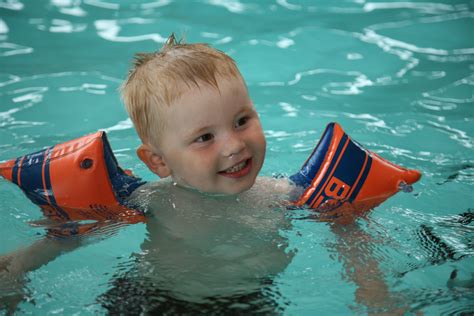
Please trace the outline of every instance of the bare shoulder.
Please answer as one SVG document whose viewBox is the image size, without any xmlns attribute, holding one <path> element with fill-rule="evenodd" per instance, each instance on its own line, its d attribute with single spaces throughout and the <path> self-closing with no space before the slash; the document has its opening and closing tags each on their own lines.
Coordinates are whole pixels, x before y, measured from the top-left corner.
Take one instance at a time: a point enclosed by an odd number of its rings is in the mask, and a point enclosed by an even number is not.
<svg viewBox="0 0 474 316">
<path fill-rule="evenodd" d="M 254 185 L 251 189 L 246 192 L 242 193 L 242 198 L 245 199 L 257 202 L 260 201 L 266 204 L 270 201 L 276 204 L 284 204 L 288 202 L 293 200 L 298 195 L 299 189 L 286 178 L 258 177 Z"/>
<path fill-rule="evenodd" d="M 158 181 L 150 182 L 143 185 L 136 189 L 128 199 L 128 204 L 133 206 L 134 208 L 138 208 L 144 211 L 149 214 L 152 213 L 153 209 L 166 209 L 172 206 L 171 198 L 172 192 L 171 188 L 173 185 L 171 181 L 163 180 Z"/>
<path fill-rule="evenodd" d="M 250 206 L 260 208 L 265 208 L 285 205 L 288 201 L 292 201 L 298 193 L 298 188 L 286 178 L 258 177 L 254 185 L 249 190 L 237 195 L 227 196 L 202 193 L 195 190 L 184 188 L 174 185 L 172 181 L 164 180 L 146 184 L 136 190 L 130 198 L 129 202 L 143 209 L 149 216 L 159 212 L 162 216 L 168 212 L 173 217 L 182 212 L 189 212 L 193 214 L 200 213 L 201 210 L 218 209 L 228 209 L 234 205 L 241 208 L 244 204 L 247 208 Z"/>
<path fill-rule="evenodd" d="M 255 186 L 257 189 L 261 189 L 265 188 L 270 192 L 280 194 L 289 194 L 293 191 L 295 187 L 288 179 L 289 178 L 282 178 L 262 177 L 258 177 L 256 181 Z"/>
</svg>

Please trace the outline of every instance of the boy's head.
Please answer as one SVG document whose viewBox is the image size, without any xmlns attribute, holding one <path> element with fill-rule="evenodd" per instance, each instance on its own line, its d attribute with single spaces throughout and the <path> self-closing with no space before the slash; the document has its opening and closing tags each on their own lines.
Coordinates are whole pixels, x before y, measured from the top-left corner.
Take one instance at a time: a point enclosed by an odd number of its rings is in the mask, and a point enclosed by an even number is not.
<svg viewBox="0 0 474 316">
<path fill-rule="evenodd" d="M 258 116 L 249 97 L 244 81 L 235 63 L 229 56 L 204 44 L 179 44 L 172 35 L 159 53 L 137 54 L 134 66 L 122 88 L 122 96 L 128 112 L 143 143 L 137 150 L 139 156 L 153 172 L 162 177 L 172 176 L 175 182 L 184 186 L 189 186 L 205 192 L 226 193 L 239 193 L 251 187 L 263 163 L 265 152 L 265 141 Z"/>
</svg>

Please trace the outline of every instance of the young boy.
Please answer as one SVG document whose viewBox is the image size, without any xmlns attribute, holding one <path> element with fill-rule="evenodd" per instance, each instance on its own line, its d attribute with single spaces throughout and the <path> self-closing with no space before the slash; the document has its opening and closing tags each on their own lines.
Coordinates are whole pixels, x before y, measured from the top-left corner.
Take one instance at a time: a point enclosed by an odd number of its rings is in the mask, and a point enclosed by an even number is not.
<svg viewBox="0 0 474 316">
<path fill-rule="evenodd" d="M 263 280 L 284 270 L 292 258 L 291 252 L 285 252 L 286 241 L 280 235 L 279 230 L 289 226 L 282 212 L 275 212 L 275 202 L 287 200 L 288 180 L 259 179 L 256 185 L 257 176 L 264 162 L 266 143 L 258 115 L 250 98 L 244 81 L 235 63 L 229 56 L 204 44 L 180 44 L 171 36 L 160 52 L 137 55 L 134 66 L 122 88 L 123 100 L 142 143 L 136 153 L 150 170 L 161 178 L 168 178 L 138 189 L 133 199 L 145 206 L 151 219 L 147 221 L 148 239 L 142 246 L 145 254 L 139 262 L 153 262 L 155 273 L 141 268 L 139 275 L 149 277 L 180 299 L 198 302 L 210 297 L 224 297 L 241 293 L 259 293 Z"/>
<path fill-rule="evenodd" d="M 237 194 L 250 189 L 255 181 L 264 161 L 266 144 L 259 118 L 250 98 L 244 81 L 233 60 L 227 55 L 204 44 L 178 44 L 172 35 L 161 51 L 154 53 L 138 55 L 135 64 L 122 88 L 123 100 L 137 132 L 143 143 L 137 150 L 139 158 L 147 165 L 150 170 L 162 178 L 170 176 L 177 185 L 211 193 Z"/>
</svg>

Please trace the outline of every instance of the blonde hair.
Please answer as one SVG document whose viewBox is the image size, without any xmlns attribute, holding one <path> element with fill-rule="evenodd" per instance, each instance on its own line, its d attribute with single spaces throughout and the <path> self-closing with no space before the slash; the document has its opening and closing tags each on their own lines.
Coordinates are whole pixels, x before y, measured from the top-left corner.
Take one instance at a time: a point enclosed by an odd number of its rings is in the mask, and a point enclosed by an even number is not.
<svg viewBox="0 0 474 316">
<path fill-rule="evenodd" d="M 191 44 L 184 44 L 176 40 L 173 33 L 159 51 L 151 53 L 139 53 L 135 55 L 135 60 L 127 78 L 121 88 L 122 98 L 128 113 L 142 142 L 146 144 L 156 144 L 158 135 L 162 132 L 165 121 L 160 121 L 160 109 L 170 105 L 186 91 L 203 83 L 208 84 L 218 89 L 217 78 L 241 78 L 241 75 L 233 59 L 224 53 L 209 46 L 201 43 Z"/>
</svg>

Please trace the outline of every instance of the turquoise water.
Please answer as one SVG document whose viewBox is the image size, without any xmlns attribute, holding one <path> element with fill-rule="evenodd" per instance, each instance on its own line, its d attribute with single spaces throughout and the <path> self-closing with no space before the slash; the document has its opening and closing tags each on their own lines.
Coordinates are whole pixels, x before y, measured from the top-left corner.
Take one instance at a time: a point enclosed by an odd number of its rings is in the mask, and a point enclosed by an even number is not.
<svg viewBox="0 0 474 316">
<path fill-rule="evenodd" d="M 233 0 L 171 1 L 68 0 L 28 1 L 2 0 L 0 4 L 0 162 L 102 129 L 107 130 L 114 151 L 121 165 L 147 180 L 155 179 L 139 161 L 134 150 L 139 143 L 119 99 L 117 91 L 135 52 L 156 50 L 171 32 L 185 35 L 188 42 L 207 42 L 231 55 L 237 62 L 248 84 L 251 96 L 261 116 L 268 143 L 263 175 L 295 172 L 311 151 L 327 123 L 337 120 L 356 141 L 395 163 L 420 170 L 424 176 L 411 193 L 399 193 L 350 227 L 342 228 L 323 222 L 303 219 L 308 214 L 294 213 L 291 229 L 281 231 L 295 255 L 286 269 L 274 277 L 264 295 L 273 299 L 276 313 L 288 315 L 365 314 L 368 308 L 357 300 L 358 287 L 344 253 L 356 253 L 357 264 L 371 269 L 376 261 L 393 301 L 381 303 L 381 309 L 398 307 L 412 313 L 420 311 L 428 315 L 474 313 L 473 254 L 474 118 L 474 1 L 285 1 L 241 1 Z M 114 278 L 133 267 L 133 256 L 147 239 L 147 231 L 143 223 L 124 227 L 94 238 L 86 245 L 63 255 L 27 275 L 26 298 L 18 306 L 18 314 L 103 314 L 108 312 L 97 299 L 112 287 Z M 0 179 L 0 253 L 5 254 L 40 240 L 45 233 L 44 226 L 32 226 L 31 222 L 42 218 L 41 213 L 15 186 Z M 454 270 L 457 274 L 455 281 L 449 281 Z M 252 305 L 251 300 L 238 303 Z"/>
</svg>

